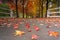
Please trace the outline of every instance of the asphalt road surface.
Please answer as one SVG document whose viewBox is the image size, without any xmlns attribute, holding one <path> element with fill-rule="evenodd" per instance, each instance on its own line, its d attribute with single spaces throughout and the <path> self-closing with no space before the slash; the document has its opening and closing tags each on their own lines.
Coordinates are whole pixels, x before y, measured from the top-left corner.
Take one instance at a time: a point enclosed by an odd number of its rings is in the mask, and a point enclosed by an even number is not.
<svg viewBox="0 0 60 40">
<path fill-rule="evenodd" d="M 54 17 L 54 19 L 52 18 L 50 19 L 0 19 L 0 40 L 33 40 L 31 38 L 33 34 L 36 34 L 38 36 L 37 40 L 60 40 L 60 22 L 59 18 L 55 19 Z M 15 31 L 16 30 L 24 31 L 26 33 L 24 35 L 20 36 L 14 36 L 13 34 Z M 51 36 L 49 36 L 48 31 L 52 31 L 57 32 L 59 33 L 57 37 Z M 29 24 L 30 28 L 28 28 L 32 30 L 31 31 L 30 33 L 26 27 L 26 24 Z M 19 25 L 17 29 L 14 29 L 14 26 L 12 25 L 17 24 Z M 34 28 L 34 26 L 37 26 L 39 29 L 37 32 Z M 8 26 L 8 24 L 9 24 L 9 25 Z"/>
</svg>

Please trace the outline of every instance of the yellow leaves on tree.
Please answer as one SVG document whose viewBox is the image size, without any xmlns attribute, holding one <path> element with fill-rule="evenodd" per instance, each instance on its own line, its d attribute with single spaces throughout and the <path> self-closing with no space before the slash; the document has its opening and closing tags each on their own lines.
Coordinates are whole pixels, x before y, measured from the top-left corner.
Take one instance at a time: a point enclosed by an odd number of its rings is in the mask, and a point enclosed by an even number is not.
<svg viewBox="0 0 60 40">
<path fill-rule="evenodd" d="M 36 1 L 30 1 L 26 4 L 28 4 L 28 12 L 33 14 L 33 16 L 37 16 L 36 15 L 37 8 Z"/>
</svg>

